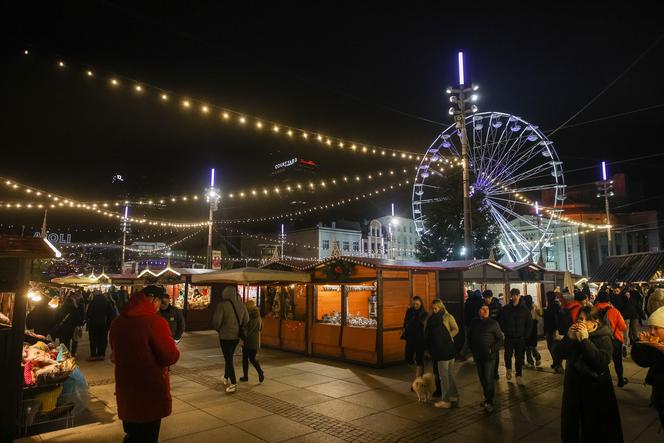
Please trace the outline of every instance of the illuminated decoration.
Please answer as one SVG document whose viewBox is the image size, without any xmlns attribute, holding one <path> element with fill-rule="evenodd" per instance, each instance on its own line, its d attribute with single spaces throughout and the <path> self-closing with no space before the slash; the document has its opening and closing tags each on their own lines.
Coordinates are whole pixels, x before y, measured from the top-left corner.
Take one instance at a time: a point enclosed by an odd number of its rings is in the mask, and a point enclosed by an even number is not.
<svg viewBox="0 0 664 443">
<path fill-rule="evenodd" d="M 179 277 L 182 274 L 177 271 L 173 269 L 169 266 L 168 266 L 157 273 L 155 273 L 147 268 L 142 271 L 138 274 L 137 278 L 141 278 L 147 275 L 150 275 L 154 277 L 160 277 L 168 273 L 172 274 Z"/>
<path fill-rule="evenodd" d="M 459 85 L 461 86 L 465 85 L 464 66 L 463 56 L 463 52 L 459 51 L 458 54 L 458 59 L 459 79 Z"/>
<path fill-rule="evenodd" d="M 214 110 L 226 121 L 234 120 L 241 125 L 251 122 L 259 130 L 265 125 L 271 126 L 273 135 L 285 134 L 289 139 L 305 141 L 314 140 L 319 142 L 323 146 L 333 146 L 348 152 L 358 152 L 375 155 L 382 154 L 386 151 L 392 153 L 392 157 L 419 161 L 419 154 L 408 150 L 382 147 L 322 134 L 294 126 L 283 124 L 243 113 L 219 106 L 206 103 L 202 100 L 190 98 L 169 90 L 125 76 L 105 71 L 110 76 L 109 80 L 112 86 L 119 87 L 121 82 L 116 78 L 121 78 L 134 85 L 135 91 L 147 96 L 152 93 L 165 103 L 169 97 L 179 97 L 182 105 L 186 110 L 195 105 L 199 107 L 205 116 Z M 79 69 L 89 77 L 93 77 L 91 67 L 84 64 L 78 64 Z M 56 65 L 60 68 L 64 68 L 66 63 L 62 60 L 56 60 Z M 344 149 L 345 146 L 356 146 L 352 149 Z M 357 148 L 358 144 L 365 147 L 361 150 Z M 23 53 L 27 55 L 27 50 Z"/>
<path fill-rule="evenodd" d="M 496 112 L 484 112 L 464 120 L 469 140 L 468 168 L 472 171 L 471 194 L 481 195 L 481 204 L 494 223 L 502 232 L 500 246 L 509 261 L 524 261 L 533 255 L 551 237 L 553 220 L 559 218 L 565 198 L 565 188 L 562 164 L 550 140 L 535 126 L 518 117 L 509 114 Z M 439 194 L 446 174 L 432 164 L 432 159 L 445 149 L 458 156 L 461 151 L 461 143 L 456 125 L 451 125 L 436 137 L 424 156 L 417 171 L 413 186 L 412 202 L 413 218 L 419 236 L 427 232 L 427 222 L 432 219 L 431 209 L 433 204 L 445 201 L 445 196 Z M 530 192 L 539 194 L 543 191 L 550 191 L 553 195 L 553 206 L 545 209 L 540 223 L 534 222 L 528 215 L 535 202 L 528 199 L 525 194 Z M 537 241 L 531 242 L 515 227 L 514 220 L 525 224 L 537 231 Z M 459 53 L 460 81 L 463 82 L 462 54 Z"/>
<path fill-rule="evenodd" d="M 260 222 L 278 220 L 295 217 L 332 208 L 339 207 L 357 201 L 381 195 L 381 194 L 402 188 L 410 184 L 410 180 L 404 180 L 406 181 L 391 184 L 360 194 L 325 204 L 320 204 L 312 207 L 271 216 L 253 218 L 237 219 L 227 219 L 216 223 L 223 224 L 233 224 L 253 222 Z"/>
<path fill-rule="evenodd" d="M 61 258 L 62 256 L 61 252 L 47 239 L 43 239 L 43 240 L 46 244 L 54 253 L 56 258 Z"/>
</svg>

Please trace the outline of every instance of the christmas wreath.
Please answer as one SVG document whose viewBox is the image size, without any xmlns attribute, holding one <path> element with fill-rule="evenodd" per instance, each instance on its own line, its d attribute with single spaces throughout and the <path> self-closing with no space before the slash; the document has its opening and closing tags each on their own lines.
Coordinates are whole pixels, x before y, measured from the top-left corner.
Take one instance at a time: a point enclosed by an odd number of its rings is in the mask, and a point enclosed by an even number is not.
<svg viewBox="0 0 664 443">
<path fill-rule="evenodd" d="M 324 271 L 328 279 L 334 280 L 338 280 L 350 276 L 353 272 L 353 265 L 344 261 L 338 260 L 327 263 Z"/>
</svg>

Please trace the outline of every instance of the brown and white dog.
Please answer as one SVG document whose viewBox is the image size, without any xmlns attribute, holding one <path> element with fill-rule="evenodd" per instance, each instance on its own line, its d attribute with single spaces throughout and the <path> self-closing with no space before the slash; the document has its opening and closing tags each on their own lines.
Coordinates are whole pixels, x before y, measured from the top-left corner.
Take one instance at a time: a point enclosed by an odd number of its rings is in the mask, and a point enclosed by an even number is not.
<svg viewBox="0 0 664 443">
<path fill-rule="evenodd" d="M 434 392 L 436 388 L 435 381 L 434 377 L 432 373 L 427 373 L 419 377 L 416 377 L 412 384 L 413 391 L 417 394 L 419 402 L 425 402 L 430 401 Z"/>
</svg>

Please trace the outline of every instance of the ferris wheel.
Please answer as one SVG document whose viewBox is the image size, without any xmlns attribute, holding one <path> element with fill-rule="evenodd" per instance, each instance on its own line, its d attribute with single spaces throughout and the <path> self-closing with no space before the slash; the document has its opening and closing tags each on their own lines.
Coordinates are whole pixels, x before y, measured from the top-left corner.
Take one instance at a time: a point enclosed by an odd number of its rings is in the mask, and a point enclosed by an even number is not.
<svg viewBox="0 0 664 443">
<path fill-rule="evenodd" d="M 528 260 L 545 245 L 552 234 L 552 224 L 562 210 L 565 194 L 565 188 L 562 164 L 552 142 L 537 127 L 516 116 L 498 112 L 485 112 L 468 116 L 465 121 L 469 144 L 468 150 L 471 181 L 470 193 L 480 197 L 483 211 L 500 230 L 499 247 L 508 261 L 521 261 Z M 460 131 L 453 124 L 438 135 L 422 158 L 414 181 L 412 199 L 413 216 L 418 234 L 423 235 L 434 222 L 432 204 L 446 201 L 443 183 L 448 173 L 451 156 L 460 157 L 461 148 Z M 541 208 L 537 202 L 544 192 L 548 194 L 547 208 Z"/>
</svg>

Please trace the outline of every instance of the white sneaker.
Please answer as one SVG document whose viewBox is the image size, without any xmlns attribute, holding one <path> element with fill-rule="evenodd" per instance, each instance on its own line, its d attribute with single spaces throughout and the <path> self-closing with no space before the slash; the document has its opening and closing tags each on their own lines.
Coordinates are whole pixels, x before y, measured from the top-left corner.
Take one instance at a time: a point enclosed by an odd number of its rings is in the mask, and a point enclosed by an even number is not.
<svg viewBox="0 0 664 443">
<path fill-rule="evenodd" d="M 449 409 L 452 407 L 452 403 L 444 401 L 439 401 L 434 404 L 434 407 L 439 408 L 445 409 Z"/>
<path fill-rule="evenodd" d="M 522 376 L 516 376 L 516 381 L 517 385 L 522 386 L 524 385 L 524 383 L 522 379 Z"/>
<path fill-rule="evenodd" d="M 229 384 L 225 391 L 227 393 L 235 393 L 236 391 L 236 385 L 234 384 Z"/>
<path fill-rule="evenodd" d="M 506 370 L 506 378 L 508 381 L 512 379 L 512 375 L 511 370 Z"/>
<path fill-rule="evenodd" d="M 223 381 L 224 386 L 229 386 L 230 383 L 228 378 L 223 378 L 222 383 Z"/>
</svg>

